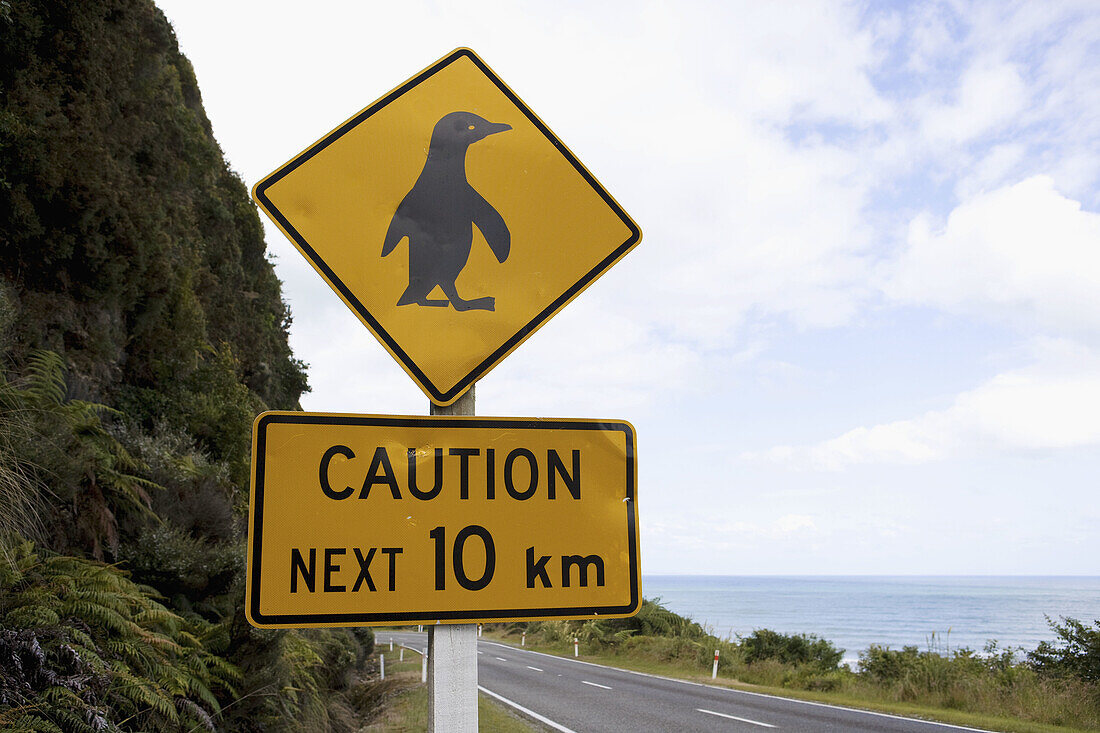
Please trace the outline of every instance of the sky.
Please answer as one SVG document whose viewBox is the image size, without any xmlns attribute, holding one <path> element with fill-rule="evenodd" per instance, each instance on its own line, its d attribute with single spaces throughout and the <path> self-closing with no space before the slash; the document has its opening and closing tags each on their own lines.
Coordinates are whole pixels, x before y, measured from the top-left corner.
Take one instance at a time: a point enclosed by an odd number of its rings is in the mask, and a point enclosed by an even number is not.
<svg viewBox="0 0 1100 733">
<path fill-rule="evenodd" d="M 418 2 L 158 0 L 196 72 L 213 131 L 231 167 L 251 186 L 344 120 L 456 47 L 472 47 L 597 177 L 643 230 L 641 244 L 477 384 L 478 415 L 623 419 L 637 427 L 642 574 L 1100 574 L 1100 112 L 1100 4 L 1087 2 Z M 265 216 L 267 243 L 293 314 L 291 347 L 309 366 L 308 411 L 427 415 L 428 399 Z"/>
</svg>

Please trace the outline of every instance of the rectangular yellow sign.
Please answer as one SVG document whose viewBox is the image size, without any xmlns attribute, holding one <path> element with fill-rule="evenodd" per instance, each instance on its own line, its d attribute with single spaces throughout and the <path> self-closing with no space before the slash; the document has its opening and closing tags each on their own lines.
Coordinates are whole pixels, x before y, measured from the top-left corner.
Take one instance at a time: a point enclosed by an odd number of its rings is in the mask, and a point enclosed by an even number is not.
<svg viewBox="0 0 1100 733">
<path fill-rule="evenodd" d="M 257 627 L 313 627 L 631 616 L 641 604 L 634 429 L 627 422 L 565 419 L 370 416 L 267 411 L 254 424 L 246 605 L 249 621 Z"/>
</svg>

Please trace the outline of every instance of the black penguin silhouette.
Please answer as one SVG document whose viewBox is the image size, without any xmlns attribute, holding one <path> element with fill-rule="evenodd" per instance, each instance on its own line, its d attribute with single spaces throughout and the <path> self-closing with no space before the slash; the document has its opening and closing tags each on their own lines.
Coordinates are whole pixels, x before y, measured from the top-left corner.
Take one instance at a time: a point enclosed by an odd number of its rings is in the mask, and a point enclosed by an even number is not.
<svg viewBox="0 0 1100 733">
<path fill-rule="evenodd" d="M 412 188 L 397 207 L 386 234 L 381 255 L 387 256 L 405 236 L 409 238 L 409 284 L 396 305 L 453 306 L 460 311 L 475 309 L 495 310 L 495 297 L 487 296 L 466 300 L 456 293 L 455 281 L 467 263 L 471 251 L 474 225 L 479 229 L 499 262 L 504 263 L 510 251 L 510 233 L 502 217 L 467 181 L 465 167 L 466 154 L 470 145 L 490 135 L 512 129 L 508 124 L 490 122 L 473 113 L 457 111 L 443 116 L 434 127 L 424 168 Z M 449 300 L 430 300 L 427 296 L 438 285 Z"/>
</svg>

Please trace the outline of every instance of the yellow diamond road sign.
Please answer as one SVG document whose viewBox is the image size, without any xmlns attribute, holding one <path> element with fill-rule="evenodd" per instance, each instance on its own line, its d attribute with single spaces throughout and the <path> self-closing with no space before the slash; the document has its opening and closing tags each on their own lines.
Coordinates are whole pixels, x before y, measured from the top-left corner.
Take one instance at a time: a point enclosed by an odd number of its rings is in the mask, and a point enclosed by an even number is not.
<svg viewBox="0 0 1100 733">
<path fill-rule="evenodd" d="M 263 627 L 353 626 L 427 622 L 462 622 L 552 618 L 626 617 L 635 614 L 641 601 L 634 429 L 623 421 L 457 417 L 409 417 L 270 412 L 258 416 L 253 434 L 253 477 L 250 504 L 246 612 L 252 624 Z"/>
<path fill-rule="evenodd" d="M 435 403 L 447 406 L 638 243 L 641 231 L 603 187 L 552 132 L 471 50 L 459 48 L 351 118 L 254 186 L 253 198 Z"/>
</svg>

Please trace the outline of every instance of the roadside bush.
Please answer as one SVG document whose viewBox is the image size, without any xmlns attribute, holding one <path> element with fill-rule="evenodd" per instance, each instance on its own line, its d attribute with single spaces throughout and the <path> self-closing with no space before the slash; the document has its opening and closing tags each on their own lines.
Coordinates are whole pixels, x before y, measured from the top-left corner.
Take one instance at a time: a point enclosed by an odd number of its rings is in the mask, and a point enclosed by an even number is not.
<svg viewBox="0 0 1100 733">
<path fill-rule="evenodd" d="M 1058 623 L 1047 617 L 1047 622 L 1058 638 L 1053 642 L 1042 641 L 1035 650 L 1028 653 L 1027 658 L 1029 665 L 1040 674 L 1049 677 L 1072 677 L 1091 683 L 1100 683 L 1100 619 L 1094 622 L 1096 628 L 1091 628 L 1076 619 L 1062 617 L 1062 623 Z"/>
<path fill-rule="evenodd" d="M 567 641 L 572 642 L 573 635 L 569 623 L 565 621 L 538 621 L 527 624 L 527 632 L 534 642 L 552 645 L 562 644 Z"/>
<path fill-rule="evenodd" d="M 785 664 L 800 665 L 810 665 L 823 670 L 836 670 L 843 655 L 843 650 L 839 650 L 830 642 L 813 635 L 798 634 L 794 635 L 783 634 L 767 629 L 758 629 L 748 636 L 740 638 L 740 652 L 744 661 L 749 664 L 764 660 L 776 660 Z"/>
<path fill-rule="evenodd" d="M 811 672 L 799 680 L 799 687 L 807 690 L 825 692 L 833 692 L 839 690 L 845 682 L 846 677 L 852 673 L 837 669 L 839 670 L 824 672 Z"/>
<path fill-rule="evenodd" d="M 650 600 L 644 598 L 637 614 L 631 618 L 603 620 L 599 622 L 613 632 L 627 631 L 638 635 L 671 637 L 677 636 L 701 640 L 708 635 L 700 624 L 673 612 L 661 605 L 660 598 Z"/>
<path fill-rule="evenodd" d="M 651 659 L 664 663 L 681 663 L 693 666 L 699 666 L 703 658 L 713 654 L 701 642 L 683 637 L 669 637 L 635 636 L 625 641 L 622 648 L 624 653 L 637 657 Z"/>
<path fill-rule="evenodd" d="M 315 646 L 322 661 L 321 673 L 328 689 L 336 691 L 346 690 L 353 684 L 355 671 L 363 667 L 374 648 L 374 634 L 370 628 L 335 628 L 333 629 L 318 629 L 303 632 Z"/>
<path fill-rule="evenodd" d="M 511 624 L 504 627 L 505 634 L 519 635 L 525 631 L 533 642 L 551 645 L 571 644 L 575 637 L 587 648 L 594 650 L 619 648 L 632 637 L 675 638 L 691 639 L 701 642 L 710 637 L 701 625 L 660 606 L 659 599 L 653 600 L 643 599 L 638 613 L 634 617 L 611 619 L 592 619 L 584 621 L 539 621 Z"/>
<path fill-rule="evenodd" d="M 893 650 L 886 646 L 872 644 L 866 651 L 860 653 L 858 665 L 859 673 L 879 681 L 896 681 L 904 678 L 917 668 L 919 661 L 920 652 L 916 646 L 907 646 L 900 650 Z"/>
</svg>

